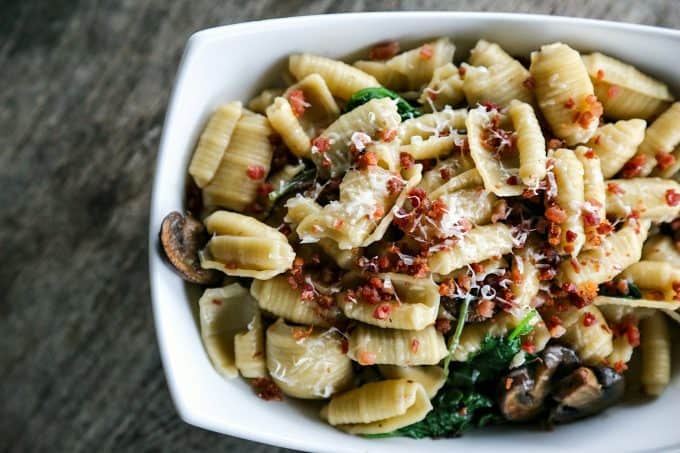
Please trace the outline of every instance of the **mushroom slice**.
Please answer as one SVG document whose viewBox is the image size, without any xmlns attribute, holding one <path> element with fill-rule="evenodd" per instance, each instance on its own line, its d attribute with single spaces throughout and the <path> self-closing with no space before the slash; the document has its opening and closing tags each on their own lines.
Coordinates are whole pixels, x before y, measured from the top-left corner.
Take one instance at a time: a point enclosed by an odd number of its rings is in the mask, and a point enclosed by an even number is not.
<svg viewBox="0 0 680 453">
<path fill-rule="evenodd" d="M 512 370 L 505 378 L 501 380 L 499 392 L 499 406 L 502 413 L 507 420 L 517 422 L 530 421 L 543 411 L 545 401 L 551 389 L 551 382 L 553 377 L 569 371 L 579 365 L 579 359 L 573 350 L 562 346 L 550 346 L 543 351 L 542 359 Z"/>
<path fill-rule="evenodd" d="M 614 404 L 623 396 L 625 385 L 624 377 L 608 367 L 579 367 L 570 374 L 557 382 L 553 398 L 559 403 L 551 412 L 549 421 L 555 423 L 565 423 L 592 415 L 600 412 Z"/>
<path fill-rule="evenodd" d="M 221 276 L 217 270 L 201 268 L 198 253 L 199 249 L 203 247 L 209 238 L 202 223 L 189 215 L 183 215 L 179 212 L 173 211 L 165 217 L 161 225 L 160 240 L 165 255 L 179 275 L 185 280 L 189 282 L 208 285 L 219 283 Z"/>
</svg>

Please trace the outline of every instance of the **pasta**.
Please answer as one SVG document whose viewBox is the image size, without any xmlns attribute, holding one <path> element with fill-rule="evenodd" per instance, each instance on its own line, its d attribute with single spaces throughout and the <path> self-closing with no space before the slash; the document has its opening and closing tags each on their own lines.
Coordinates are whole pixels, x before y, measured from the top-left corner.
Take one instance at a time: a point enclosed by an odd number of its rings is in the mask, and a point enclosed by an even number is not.
<svg viewBox="0 0 680 453">
<path fill-rule="evenodd" d="M 273 148 L 269 140 L 272 130 L 267 120 L 264 116 L 245 111 L 237 122 L 231 137 L 228 147 L 225 151 L 220 163 L 210 183 L 203 187 L 203 200 L 206 205 L 220 206 L 237 211 L 244 211 L 256 198 L 258 185 L 269 172 L 273 153 Z"/>
<path fill-rule="evenodd" d="M 401 51 L 396 41 L 379 42 L 360 61 L 342 61 L 307 53 L 292 55 L 277 87 L 263 90 L 243 108 L 244 99 L 220 104 L 206 122 L 187 169 L 202 197 L 188 196 L 186 214 L 172 212 L 162 221 L 159 244 L 169 263 L 187 282 L 205 285 L 198 304 L 201 339 L 217 373 L 225 377 L 243 376 L 261 399 L 324 400 L 321 419 L 348 433 L 372 436 L 455 437 L 472 428 L 505 421 L 547 420 L 556 424 L 604 410 L 623 396 L 623 382 L 640 346 L 644 391 L 659 396 L 671 380 L 670 329 L 664 314 L 680 323 L 680 114 L 680 108 L 666 84 L 621 61 L 599 53 L 583 54 L 561 42 L 547 43 L 530 55 L 530 67 L 524 67 L 527 55 L 511 55 L 498 44 L 480 39 L 468 55 L 453 60 L 456 47 L 450 38 L 444 37 Z"/>
<path fill-rule="evenodd" d="M 432 326 L 419 330 L 386 329 L 367 325 L 359 325 L 350 333 L 348 356 L 362 365 L 383 364 L 404 366 L 431 365 L 436 364 L 445 357 L 448 352 L 444 341 L 443 335 Z"/>
<path fill-rule="evenodd" d="M 595 53 L 581 57 L 594 86 L 596 96 L 603 103 L 605 116 L 615 119 L 625 119 L 638 118 L 646 120 L 657 115 L 667 107 L 673 98 L 667 86 L 641 72 L 634 67 L 601 53 Z"/>
<path fill-rule="evenodd" d="M 587 146 L 592 149 L 600 159 L 601 170 L 605 179 L 609 179 L 616 175 L 635 154 L 639 145 L 641 144 L 645 136 L 646 121 L 638 119 L 633 119 L 629 120 L 623 120 L 613 123 L 606 124 L 598 128 L 594 136 L 587 142 Z"/>
<path fill-rule="evenodd" d="M 630 179 L 612 180 L 608 184 L 615 184 L 616 189 L 607 191 L 606 198 L 606 208 L 607 214 L 623 218 L 634 212 L 639 213 L 640 218 L 658 222 L 670 222 L 680 214 L 680 206 L 669 200 L 668 193 L 680 193 L 680 184 L 672 180 L 657 178 L 634 178 Z"/>
<path fill-rule="evenodd" d="M 470 65 L 463 65 L 464 74 L 463 90 L 469 104 L 473 105 L 483 101 L 490 101 L 504 107 L 509 105 L 512 100 L 516 100 L 527 103 L 533 103 L 534 97 L 531 88 L 529 71 L 519 62 L 506 53 L 498 44 L 480 40 L 470 52 Z"/>
<path fill-rule="evenodd" d="M 642 162 L 636 172 L 635 176 L 647 176 L 658 166 L 659 170 L 664 173 L 668 168 L 662 168 L 664 155 L 674 153 L 674 149 L 680 144 L 680 102 L 676 102 L 668 109 L 661 114 L 646 130 L 645 137 L 638 149 L 638 154 L 641 158 Z M 666 174 L 666 178 L 673 174 Z M 670 168 L 675 168 L 674 164 Z M 672 154 L 675 159 L 675 154 Z"/>
<path fill-rule="evenodd" d="M 334 394 L 351 388 L 354 377 L 350 359 L 342 350 L 342 338 L 333 331 L 324 331 L 311 327 L 291 327 L 280 319 L 267 329 L 266 342 L 267 360 L 267 368 L 272 378 L 286 395 L 306 399 L 324 399 Z"/>
<path fill-rule="evenodd" d="M 246 289 L 235 283 L 221 288 L 214 288 L 206 289 L 199 300 L 199 314 L 202 340 L 209 357 L 217 371 L 226 378 L 232 378 L 238 375 L 237 361 L 234 350 L 234 338 L 238 332 L 246 327 L 255 314 L 255 306 Z"/>
<path fill-rule="evenodd" d="M 539 105 L 546 119 L 556 136 L 564 140 L 569 146 L 588 141 L 594 135 L 599 123 L 599 118 L 602 113 L 602 106 L 594 94 L 594 90 L 586 69 L 578 52 L 563 43 L 555 43 L 541 47 L 540 51 L 531 53 L 531 63 L 530 72 L 535 82 L 535 94 Z"/>
<path fill-rule="evenodd" d="M 321 417 L 327 419 L 330 424 L 348 432 L 356 434 L 374 434 L 387 433 L 422 420 L 432 408 L 431 404 L 423 387 L 416 382 L 403 379 L 392 379 L 367 384 L 357 389 L 352 390 L 331 399 L 330 403 L 322 409 Z"/>
<path fill-rule="evenodd" d="M 671 342 L 667 324 L 665 317 L 660 312 L 656 312 L 649 318 L 642 320 L 641 325 L 642 372 L 641 379 L 645 392 L 650 395 L 655 396 L 659 396 L 664 390 L 670 381 Z"/>
<path fill-rule="evenodd" d="M 200 138 L 189 167 L 189 172 L 193 177 L 198 187 L 203 188 L 213 179 L 231 139 L 231 136 L 242 112 L 242 104 L 236 101 L 224 105 L 220 107 L 213 113 Z"/>
</svg>

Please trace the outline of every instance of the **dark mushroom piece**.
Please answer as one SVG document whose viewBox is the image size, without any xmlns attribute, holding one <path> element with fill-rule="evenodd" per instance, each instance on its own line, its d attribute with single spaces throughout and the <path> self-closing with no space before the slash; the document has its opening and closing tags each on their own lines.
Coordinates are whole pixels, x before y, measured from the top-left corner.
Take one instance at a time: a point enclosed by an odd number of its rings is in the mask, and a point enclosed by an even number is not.
<svg viewBox="0 0 680 453">
<path fill-rule="evenodd" d="M 608 367 L 580 367 L 556 383 L 555 390 L 553 397 L 558 404 L 551 412 L 549 421 L 553 423 L 565 423 L 592 415 L 601 412 L 614 404 L 622 398 L 625 387 L 624 377 Z"/>
<path fill-rule="evenodd" d="M 541 355 L 541 359 L 513 370 L 500 382 L 499 393 L 499 406 L 502 414 L 507 420 L 515 422 L 523 422 L 530 421 L 546 409 L 544 404 L 551 389 L 551 381 L 553 377 L 571 371 L 580 364 L 580 360 L 574 351 L 566 347 L 554 345 L 545 349 Z"/>
<path fill-rule="evenodd" d="M 203 224 L 189 215 L 184 216 L 178 212 L 172 212 L 163 219 L 160 232 L 160 240 L 165 256 L 177 272 L 184 280 L 194 283 L 209 285 L 219 283 L 222 274 L 215 270 L 201 268 L 198 253 L 199 249 L 205 245 L 208 239 L 208 235 Z"/>
</svg>

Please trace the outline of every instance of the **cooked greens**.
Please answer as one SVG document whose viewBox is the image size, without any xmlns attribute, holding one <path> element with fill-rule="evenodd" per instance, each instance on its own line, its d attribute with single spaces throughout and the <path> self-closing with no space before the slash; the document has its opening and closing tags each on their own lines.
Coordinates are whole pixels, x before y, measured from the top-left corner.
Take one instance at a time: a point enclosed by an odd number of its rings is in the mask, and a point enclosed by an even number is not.
<svg viewBox="0 0 680 453">
<path fill-rule="evenodd" d="M 397 109 L 402 119 L 405 120 L 417 117 L 423 114 L 416 108 L 398 94 L 383 87 L 370 87 L 359 90 L 352 95 L 345 106 L 345 112 L 350 111 L 359 106 L 364 104 L 373 99 L 378 99 L 387 97 L 396 101 Z"/>
</svg>

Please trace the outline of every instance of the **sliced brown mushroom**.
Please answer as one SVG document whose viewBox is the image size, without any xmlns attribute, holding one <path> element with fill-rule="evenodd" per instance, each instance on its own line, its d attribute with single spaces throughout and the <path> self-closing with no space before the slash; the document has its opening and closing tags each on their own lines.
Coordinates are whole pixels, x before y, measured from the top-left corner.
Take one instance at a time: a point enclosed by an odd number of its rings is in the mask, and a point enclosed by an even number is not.
<svg viewBox="0 0 680 453">
<path fill-rule="evenodd" d="M 218 283 L 222 276 L 218 271 L 201 268 L 198 253 L 199 249 L 203 247 L 208 239 L 208 235 L 202 223 L 189 215 L 184 216 L 178 212 L 172 212 L 163 219 L 160 232 L 160 241 L 165 255 L 174 268 L 184 280 L 194 283 L 209 285 Z"/>
<path fill-rule="evenodd" d="M 624 377 L 608 367 L 598 367 L 592 368 L 580 367 L 556 383 L 553 398 L 559 403 L 551 412 L 549 420 L 554 423 L 563 423 L 568 422 L 601 412 L 615 403 L 623 396 L 625 385 Z"/>
<path fill-rule="evenodd" d="M 579 365 L 580 361 L 574 351 L 566 347 L 554 345 L 544 349 L 540 359 L 511 371 L 505 378 L 501 380 L 499 391 L 499 405 L 501 412 L 508 421 L 523 422 L 533 419 L 545 409 L 544 403 L 551 389 L 551 381 L 554 376 L 570 371 Z"/>
</svg>

